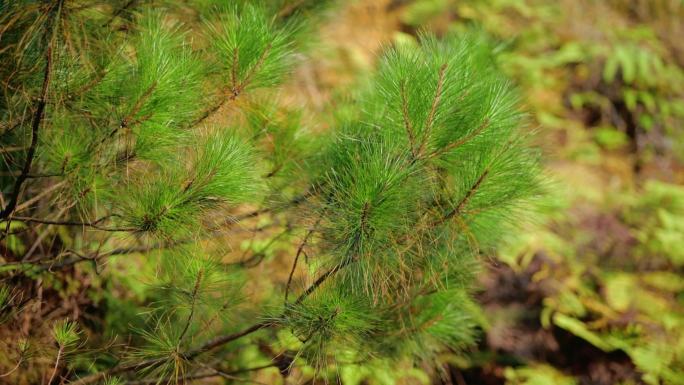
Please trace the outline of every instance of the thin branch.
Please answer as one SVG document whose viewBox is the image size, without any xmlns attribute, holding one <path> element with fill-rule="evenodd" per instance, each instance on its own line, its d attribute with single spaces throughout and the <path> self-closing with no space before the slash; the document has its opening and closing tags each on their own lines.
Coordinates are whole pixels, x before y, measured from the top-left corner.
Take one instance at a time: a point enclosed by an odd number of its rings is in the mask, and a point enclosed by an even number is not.
<svg viewBox="0 0 684 385">
<path fill-rule="evenodd" d="M 228 335 L 220 336 L 208 341 L 199 347 L 188 351 L 182 354 L 184 358 L 189 360 L 236 340 L 251 334 L 262 329 L 268 328 L 275 325 L 272 321 L 264 320 L 242 330 Z M 93 374 L 74 382 L 73 385 L 83 385 L 92 383 L 97 381 L 104 377 L 150 367 L 163 363 L 166 359 L 165 356 L 160 358 L 150 359 L 136 363 L 118 366 L 105 371 Z M 354 261 L 353 257 L 346 260 L 332 268 L 322 275 L 303 293 L 292 303 L 296 304 L 300 304 L 328 279 L 340 270 Z"/>
<path fill-rule="evenodd" d="M 194 121 L 190 125 L 190 127 L 194 127 L 198 125 L 203 122 L 215 113 L 226 103 L 235 99 L 237 97 L 231 94 L 228 98 L 222 97 L 218 103 L 206 110 Z"/>
<path fill-rule="evenodd" d="M 147 99 L 151 96 L 157 86 L 157 81 L 154 81 L 150 86 L 141 96 L 136 102 L 127 116 L 122 119 L 120 127 L 123 128 L 128 127 L 131 122 L 132 124 L 131 118 L 132 119 L 139 113 Z"/>
<path fill-rule="evenodd" d="M 197 276 L 193 289 L 191 297 L 191 303 L 190 314 L 189 314 L 183 329 L 180 335 L 178 344 L 179 348 L 186 336 L 186 335 L 190 325 L 192 322 L 195 312 L 196 303 L 197 297 L 204 271 L 200 270 Z"/>
<path fill-rule="evenodd" d="M 344 261 L 329 270 L 322 275 L 310 286 L 294 301 L 294 304 L 300 304 L 307 298 L 319 287 L 329 278 L 345 267 L 353 262 L 355 260 L 352 258 L 346 258 Z"/>
<path fill-rule="evenodd" d="M 91 227 L 98 230 L 102 231 L 115 232 L 134 232 L 139 230 L 136 228 L 119 228 L 115 227 L 113 228 L 100 226 L 99 223 L 113 216 L 109 215 L 90 222 L 74 221 L 62 221 L 48 220 L 36 218 L 28 217 L 14 217 L 13 219 L 20 221 L 32 223 L 37 223 L 50 225 L 67 226 L 76 226 Z"/>
<path fill-rule="evenodd" d="M 297 206 L 316 194 L 316 190 L 314 187 L 310 187 L 306 192 L 293 198 L 289 201 L 277 206 L 259 209 L 246 213 L 230 217 L 222 223 L 210 229 L 212 231 L 216 231 L 220 229 L 224 226 L 231 226 L 235 224 L 251 218 L 257 217 L 264 214 L 271 213 L 276 213 L 293 206 Z"/>
<path fill-rule="evenodd" d="M 64 174 L 62 173 L 49 173 L 47 174 L 28 174 L 27 177 L 28 179 L 47 178 L 51 177 L 64 176 Z"/>
<path fill-rule="evenodd" d="M 238 374 L 261 370 L 278 366 L 274 363 L 270 364 L 254 367 L 243 368 L 232 371 L 227 371 L 214 368 L 208 367 L 209 371 L 192 374 L 180 378 L 169 376 L 165 378 L 153 378 L 142 380 L 126 382 L 130 385 L 141 385 L 158 384 L 169 383 L 169 381 L 176 379 L 183 380 L 180 382 L 187 381 L 222 376 L 217 372 L 220 372 L 224 375 L 234 376 Z"/>
<path fill-rule="evenodd" d="M 177 241 L 170 244 L 155 245 L 150 247 L 120 248 L 104 254 L 93 253 L 83 256 L 76 255 L 73 251 L 74 256 L 58 262 L 51 262 L 40 264 L 28 262 L 7 263 L 0 266 L 0 272 L 12 270 L 34 268 L 38 272 L 68 267 L 75 264 L 86 261 L 94 261 L 107 256 L 149 251 L 164 247 L 171 247 L 177 244 L 185 243 L 187 241 Z M 311 188 L 306 192 L 279 206 L 261 209 L 232 217 L 223 224 L 210 229 L 211 233 L 217 231 L 226 224 L 230 225 L 271 212 L 278 212 L 285 208 L 300 204 L 315 193 L 315 189 Z M 17 219 L 29 222 L 43 223 L 53 225 L 76 226 L 88 226 L 98 229 L 91 225 L 99 223 L 108 217 L 101 218 L 92 222 L 76 222 L 50 221 L 27 217 L 14 217 Z M 108 231 L 119 230 L 132 232 L 138 229 L 120 229 L 100 227 L 99 230 Z"/>
<path fill-rule="evenodd" d="M 146 90 L 140 97 L 132 107 L 129 113 L 125 117 L 121 119 L 119 125 L 112 129 L 108 135 L 100 140 L 95 146 L 96 147 L 101 146 L 116 135 L 121 129 L 128 128 L 132 124 L 141 122 L 141 120 L 131 121 L 140 110 L 145 102 L 152 94 L 154 90 L 157 86 L 157 81 L 154 81 Z"/>
<path fill-rule="evenodd" d="M 47 380 L 47 385 L 51 384 L 57 372 L 58 366 L 64 349 L 62 345 L 60 345 L 57 355 L 54 367 L 51 375 L 48 381 Z"/>
<path fill-rule="evenodd" d="M 214 371 L 206 371 L 199 373 L 186 375 L 180 378 L 176 376 L 168 376 L 164 378 L 153 378 L 141 380 L 133 381 L 127 381 L 126 384 L 131 385 L 147 385 L 170 384 L 175 380 L 183 380 L 178 383 L 186 384 L 190 381 L 208 378 L 216 377 L 219 375 Z"/>
<path fill-rule="evenodd" d="M 12 369 L 5 373 L 1 374 L 0 373 L 0 378 L 9 376 L 11 374 L 17 370 L 19 368 L 23 361 L 23 357 L 24 356 L 20 357 L 17 363 Z"/>
<path fill-rule="evenodd" d="M 228 343 L 236 340 L 262 329 L 272 326 L 274 324 L 269 321 L 261 321 L 241 331 L 226 335 L 217 337 L 209 341 L 197 348 L 189 351 L 184 356 L 191 359 L 197 356 L 215 349 Z"/>
<path fill-rule="evenodd" d="M 258 72 L 260 68 L 263 64 L 270 53 L 272 47 L 270 42 L 265 48 L 255 64 L 251 67 L 249 71 L 238 87 L 233 90 L 235 96 L 239 95 L 251 82 L 254 75 Z"/>
<path fill-rule="evenodd" d="M 231 89 L 233 90 L 237 88 L 238 76 L 237 72 L 239 63 L 239 51 L 237 47 L 237 45 L 233 50 L 232 67 L 230 72 L 231 74 Z"/>
<path fill-rule="evenodd" d="M 308 231 L 303 240 L 300 244 L 297 250 L 296 255 L 288 279 L 285 290 L 285 296 L 284 301 L 286 305 L 287 303 L 290 288 L 294 273 L 296 269 L 300 256 L 303 252 L 306 245 L 309 239 L 315 231 L 318 224 L 321 220 L 321 216 L 319 218 L 311 229 Z"/>
<path fill-rule="evenodd" d="M 277 13 L 277 17 L 280 18 L 284 19 L 294 14 L 297 10 L 300 7 L 306 3 L 306 0 L 298 0 L 284 7 Z"/>
<path fill-rule="evenodd" d="M 217 369 L 213 369 L 216 374 L 221 377 L 225 379 L 228 379 L 233 381 L 242 382 L 248 382 L 253 383 L 259 385 L 267 385 L 265 383 L 253 380 L 241 378 L 221 371 Z"/>
<path fill-rule="evenodd" d="M 30 199 L 24 202 L 16 207 L 14 213 L 18 213 L 31 206 L 32 204 L 41 199 L 46 195 L 66 184 L 66 181 L 61 181 L 61 182 L 53 184 L 50 187 L 46 188 L 40 193 L 36 195 Z"/>
<path fill-rule="evenodd" d="M 9 153 L 13 152 L 26 150 L 27 148 L 23 146 L 13 146 L 9 147 L 0 147 L 0 153 Z M 19 118 L 18 117 L 17 121 L 21 122 L 23 120 Z M 5 128 L 1 125 L 0 124 L 0 129 L 4 129 Z"/>
<path fill-rule="evenodd" d="M 71 253 L 72 257 L 56 262 L 55 261 L 42 263 L 28 262 L 12 262 L 0 265 L 0 272 L 22 269 L 33 269 L 32 271 L 39 273 L 46 271 L 51 271 L 55 269 L 59 269 L 73 265 L 80 262 L 87 261 L 96 262 L 98 259 L 111 256 L 129 254 L 133 253 L 149 251 L 162 247 L 163 246 L 157 245 L 158 246 L 144 247 L 119 248 L 103 253 L 93 253 L 84 255 L 71 250 L 68 251 L 67 255 Z"/>
</svg>

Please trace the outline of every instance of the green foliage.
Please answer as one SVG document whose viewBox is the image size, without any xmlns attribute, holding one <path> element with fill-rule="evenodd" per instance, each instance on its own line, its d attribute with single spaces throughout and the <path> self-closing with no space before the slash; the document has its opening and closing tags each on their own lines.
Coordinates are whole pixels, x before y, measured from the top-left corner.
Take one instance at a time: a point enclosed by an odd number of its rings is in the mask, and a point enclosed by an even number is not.
<svg viewBox="0 0 684 385">
<path fill-rule="evenodd" d="M 232 93 L 235 97 L 244 91 L 256 88 L 271 87 L 277 84 L 289 69 L 292 58 L 292 41 L 293 27 L 289 25 L 279 26 L 266 14 L 264 9 L 255 5 L 247 4 L 239 9 L 235 8 L 229 11 L 218 21 L 218 25 L 210 29 L 210 36 L 219 60 L 219 64 L 224 70 L 227 75 L 226 82 L 229 86 Z"/>
<path fill-rule="evenodd" d="M 148 179 L 149 175 L 144 175 L 139 183 L 128 187 L 125 193 L 133 198 L 125 203 L 122 214 L 123 221 L 126 225 L 143 232 L 148 232 L 165 238 L 192 234 L 198 227 L 200 218 L 209 210 L 223 204 L 234 204 L 255 200 L 259 187 L 258 174 L 250 148 L 230 133 L 217 133 L 198 137 L 195 141 L 198 147 L 189 170 L 172 170 L 176 173 L 162 172 L 162 178 Z"/>
<path fill-rule="evenodd" d="M 60 347 L 60 348 L 65 350 L 69 350 L 75 347 L 80 338 L 79 335 L 78 325 L 74 322 L 66 319 L 59 322 L 54 325 L 52 331 L 52 335 L 54 339 Z"/>
<path fill-rule="evenodd" d="M 57 303 L 88 302 L 86 322 L 60 321 L 51 332 L 61 350 L 79 357 L 66 368 L 59 353 L 49 376 L 77 383 L 141 381 L 155 383 L 184 383 L 195 376 L 231 378 L 261 368 L 233 367 L 249 351 L 286 374 L 295 369 L 316 379 L 362 360 L 366 366 L 427 363 L 446 350 L 459 351 L 474 344 L 483 317 L 471 298 L 480 258 L 489 254 L 523 214 L 529 214 L 542 189 L 539 156 L 530 143 L 516 93 L 497 67 L 489 41 L 477 34 L 423 35 L 416 44 L 387 47 L 370 81 L 348 97 L 344 113 L 325 118 L 304 107 L 294 107 L 277 97 L 306 45 L 307 19 L 319 5 L 312 2 L 240 2 L 225 8 L 206 0 L 198 8 L 169 1 L 165 13 L 147 4 L 97 2 L 87 7 L 70 1 L 49 5 L 35 2 L 33 11 L 10 8 L 16 20 L 6 28 L 16 43 L 7 52 L 40 63 L 35 69 L 12 63 L 12 69 L 26 78 L 16 78 L 3 69 L 1 74 L 22 87 L 21 100 L 3 103 L 3 117 L 27 111 L 19 125 L 2 137 L 22 150 L 5 167 L 13 182 L 1 192 L 20 203 L 3 208 L 2 224 L 23 234 L 4 234 L 3 269 L 30 298 L 36 286 Z M 289 353 L 275 342 L 286 331 L 299 340 Z M 81 329 L 88 332 L 87 348 L 79 349 Z M 44 21 L 31 28 L 29 18 L 39 15 Z"/>
<path fill-rule="evenodd" d="M 190 48 L 178 26 L 163 25 L 160 15 L 151 11 L 140 17 L 138 24 L 141 31 L 132 42 L 130 47 L 121 48 L 119 60 L 112 61 L 105 69 L 105 75 L 92 92 L 93 99 L 88 101 L 88 107 L 99 110 L 104 115 L 107 110 L 114 110 L 114 128 L 108 134 L 110 138 L 122 131 L 133 130 L 135 141 L 130 136 L 117 146 L 107 146 L 125 152 L 124 156 L 134 155 L 143 159 L 158 160 L 167 154 L 164 149 L 177 146 L 187 133 L 181 129 L 197 115 L 197 106 L 203 98 L 203 78 L 207 73 L 201 60 Z M 131 49 L 136 53 L 133 59 L 125 48 Z"/>
<path fill-rule="evenodd" d="M 413 327 L 417 328 L 420 332 L 411 343 L 416 343 L 419 347 L 414 351 L 422 351 L 427 355 L 429 351 L 443 343 L 453 350 L 461 349 L 475 342 L 474 330 L 477 325 L 478 308 L 462 290 L 452 289 L 438 292 L 417 298 L 412 305 L 417 309 L 421 309 Z"/>
<path fill-rule="evenodd" d="M 359 352 L 364 355 L 368 340 L 385 327 L 377 309 L 362 296 L 356 296 L 340 291 L 327 290 L 316 294 L 300 304 L 287 308 L 280 321 L 289 328 L 292 332 L 302 343 L 304 347 L 301 352 L 307 359 L 320 369 L 325 366 L 327 359 L 324 354 L 335 351 L 336 356 L 341 357 L 346 354 Z"/>
<path fill-rule="evenodd" d="M 539 193 L 537 157 L 520 138 L 520 114 L 516 107 L 517 99 L 504 79 L 496 73 L 484 42 L 476 37 L 448 37 L 443 42 L 426 35 L 417 50 L 402 46 L 388 51 L 382 59 L 378 73 L 358 99 L 366 106 L 358 115 L 343 118 L 334 141 L 311 164 L 321 199 L 313 205 L 322 230 L 318 242 L 328 251 L 320 263 L 336 274 L 336 279 L 318 290 L 364 297 L 373 305 L 362 312 L 376 315 L 355 328 L 364 344 L 357 354 L 372 352 L 378 356 L 428 358 L 447 346 L 456 350 L 472 342 L 478 315 L 468 298 L 469 272 L 458 272 L 459 267 L 471 267 L 480 250 L 496 245 L 496 235 L 515 214 L 520 204 Z M 336 328 L 346 328 L 347 322 L 336 323 L 345 308 L 332 301 L 319 318 L 309 315 L 311 330 L 322 330 L 317 338 L 332 340 Z M 317 344 L 300 326 L 289 319 L 297 336 L 305 335 L 305 349 Z M 311 314 L 307 300 L 293 302 L 292 314 Z M 353 347 L 354 343 L 344 343 L 346 349 Z"/>
<path fill-rule="evenodd" d="M 191 186 L 186 187 L 195 200 L 206 202 L 213 200 L 223 200 L 232 204 L 255 201 L 261 184 L 260 177 L 260 171 L 257 167 L 257 163 L 252 150 L 245 142 L 228 133 L 214 133 L 195 141 L 199 147 L 193 166 L 193 179 L 189 182 Z"/>
</svg>

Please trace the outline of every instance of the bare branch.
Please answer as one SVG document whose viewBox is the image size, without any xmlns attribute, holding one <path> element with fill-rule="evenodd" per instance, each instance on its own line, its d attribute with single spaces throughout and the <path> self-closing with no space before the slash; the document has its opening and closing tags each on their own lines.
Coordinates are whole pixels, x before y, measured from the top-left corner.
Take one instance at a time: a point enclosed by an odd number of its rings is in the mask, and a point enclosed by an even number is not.
<svg viewBox="0 0 684 385">
<path fill-rule="evenodd" d="M 296 254 L 288 279 L 285 290 L 285 296 L 284 301 L 286 305 L 287 303 L 290 288 L 294 273 L 296 269 L 300 256 L 304 250 L 305 247 L 309 239 L 315 231 L 316 228 L 322 217 L 319 218 L 311 229 L 307 233 L 298 248 Z"/>
<path fill-rule="evenodd" d="M 14 219 L 25 222 L 51 225 L 66 226 L 74 226 L 91 227 L 98 230 L 102 231 L 115 232 L 135 232 L 140 229 L 135 228 L 131 228 L 103 227 L 98 224 L 109 218 L 113 215 L 109 215 L 91 222 L 73 221 L 58 221 L 41 219 L 37 218 L 27 217 L 14 217 Z"/>
</svg>

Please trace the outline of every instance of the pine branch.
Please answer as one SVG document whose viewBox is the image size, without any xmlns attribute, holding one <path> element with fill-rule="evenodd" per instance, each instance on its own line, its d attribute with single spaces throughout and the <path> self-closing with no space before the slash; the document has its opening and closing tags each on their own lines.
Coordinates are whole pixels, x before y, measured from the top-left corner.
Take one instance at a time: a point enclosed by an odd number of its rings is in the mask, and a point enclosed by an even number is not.
<svg viewBox="0 0 684 385">
<path fill-rule="evenodd" d="M 213 106 L 203 112 L 202 115 L 190 124 L 190 127 L 195 127 L 203 122 L 215 113 L 228 102 L 234 101 L 244 90 L 250 83 L 253 77 L 259 70 L 267 58 L 271 48 L 271 44 L 268 44 L 256 62 L 251 68 L 243 80 L 238 85 L 238 74 L 237 76 L 239 52 L 236 46 L 233 52 L 233 61 L 231 69 L 231 86 L 230 95 L 227 97 L 222 97 L 220 101 Z"/>
<path fill-rule="evenodd" d="M 50 8 L 47 22 L 49 26 L 45 32 L 45 36 L 49 38 L 45 54 L 45 67 L 40 97 L 33 116 L 31 134 L 31 142 L 28 149 L 25 162 L 21 172 L 15 182 L 11 197 L 6 207 L 0 213 L 0 219 L 7 218 L 14 210 L 17 204 L 22 186 L 28 177 L 38 144 L 40 127 L 44 116 L 45 108 L 47 104 L 47 95 L 51 80 L 52 64 L 52 50 L 54 38 L 53 34 L 54 26 L 54 19 L 58 16 L 55 14 L 61 11 L 63 0 L 60 0 L 56 5 L 57 9 L 56 13 L 54 8 Z M 5 233 L 9 231 L 10 221 L 8 221 Z"/>
<path fill-rule="evenodd" d="M 234 100 L 239 96 L 236 94 L 231 92 L 228 97 L 221 97 L 218 103 L 215 104 L 211 107 L 207 109 L 196 119 L 190 123 L 189 127 L 196 127 L 214 114 L 220 109 L 227 103 Z"/>
<path fill-rule="evenodd" d="M 14 367 L 13 367 L 8 371 L 4 373 L 0 374 L 0 378 L 9 376 L 10 375 L 18 369 L 24 361 L 24 359 L 23 355 L 22 355 L 17 362 Z"/>
<path fill-rule="evenodd" d="M 239 62 L 239 50 L 236 46 L 233 50 L 233 54 L 232 67 L 230 72 L 231 76 L 231 89 L 235 90 L 238 86 L 238 74 L 237 74 Z"/>
<path fill-rule="evenodd" d="M 206 342 L 199 347 L 188 351 L 181 354 L 185 359 L 190 360 L 200 355 L 208 352 L 260 330 L 271 327 L 275 325 L 272 321 L 265 320 L 254 324 L 240 331 L 228 335 L 220 336 Z M 75 385 L 83 385 L 95 382 L 105 377 L 142 369 L 153 367 L 166 361 L 166 357 L 143 360 L 141 362 L 118 366 L 102 372 L 96 373 L 81 379 L 73 383 Z M 292 304 L 300 304 L 322 285 L 325 281 L 334 275 L 343 268 L 355 260 L 351 258 L 347 258 L 341 263 L 323 274 L 296 299 Z"/>
<path fill-rule="evenodd" d="M 270 42 L 265 48 L 255 64 L 252 66 L 245 77 L 237 88 L 232 91 L 236 96 L 240 94 L 246 87 L 250 85 L 253 77 L 260 69 L 269 55 L 272 46 Z"/>
<path fill-rule="evenodd" d="M 166 246 L 162 245 L 156 245 L 158 246 L 144 247 L 119 248 L 103 253 L 95 252 L 88 254 L 84 254 L 69 250 L 67 254 L 72 254 L 73 256 L 60 261 L 46 262 L 42 263 L 30 262 L 11 262 L 0 265 L 0 272 L 16 270 L 30 269 L 37 273 L 65 268 L 81 262 L 96 262 L 101 258 L 112 256 L 144 252 L 154 250 Z"/>
<path fill-rule="evenodd" d="M 237 223 L 269 213 L 278 213 L 285 209 L 300 205 L 308 199 L 317 193 L 315 188 L 311 187 L 304 193 L 295 197 L 289 201 L 277 206 L 259 209 L 232 217 L 230 217 L 220 225 L 209 230 L 216 231 L 220 229 L 224 226 L 231 226 Z"/>
<path fill-rule="evenodd" d="M 296 304 L 300 304 L 307 298 L 316 290 L 328 279 L 333 276 L 342 269 L 350 264 L 356 260 L 352 258 L 347 258 L 339 264 L 327 271 L 322 275 L 310 286 L 292 303 Z"/>
<path fill-rule="evenodd" d="M 96 252 L 86 255 L 82 255 L 71 252 L 74 256 L 58 262 L 51 262 L 38 264 L 30 262 L 13 262 L 0 265 L 0 272 L 23 269 L 34 269 L 38 272 L 49 271 L 68 267 L 75 264 L 88 261 L 93 262 L 105 257 L 140 252 L 152 251 L 164 247 L 170 247 L 188 242 L 189 240 L 184 241 L 177 241 L 170 244 L 164 244 L 147 247 L 121 248 L 106 253 L 100 254 Z M 267 213 L 278 212 L 289 207 L 299 205 L 316 192 L 313 188 L 307 191 L 307 193 L 299 195 L 283 205 L 269 208 L 260 209 L 233 217 L 226 221 L 226 224 L 233 225 L 245 220 L 259 216 Z M 15 219 L 30 222 L 47 224 L 51 225 L 74 226 L 81 226 L 92 227 L 98 230 L 107 231 L 121 231 L 134 232 L 138 231 L 137 229 L 96 227 L 97 224 L 112 216 L 106 216 L 91 222 L 65 221 L 55 221 L 26 217 L 15 217 Z M 210 229 L 211 232 L 218 231 L 222 226 Z M 244 262 L 239 264 L 244 266 Z"/>
<path fill-rule="evenodd" d="M 288 4 L 277 12 L 277 17 L 282 18 L 286 18 L 294 14 L 297 10 L 301 6 L 306 4 L 307 0 L 296 0 L 289 4 Z"/>
<path fill-rule="evenodd" d="M 31 179 L 46 178 L 60 176 L 64 176 L 64 174 L 62 173 L 48 173 L 44 174 L 30 174 L 26 175 L 26 179 Z M 2 172 L 1 171 L 0 176 L 17 176 L 21 175 L 21 173 L 13 172 Z"/>
</svg>

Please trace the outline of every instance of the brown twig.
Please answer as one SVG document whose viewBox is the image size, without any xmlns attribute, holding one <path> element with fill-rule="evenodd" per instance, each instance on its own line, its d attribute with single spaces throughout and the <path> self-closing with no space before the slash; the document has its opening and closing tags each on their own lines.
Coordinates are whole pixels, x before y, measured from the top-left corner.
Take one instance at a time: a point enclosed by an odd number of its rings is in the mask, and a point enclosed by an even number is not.
<svg viewBox="0 0 684 385">
<path fill-rule="evenodd" d="M 187 319 L 183 329 L 179 337 L 178 347 L 180 346 L 184 340 L 195 313 L 195 310 L 198 293 L 203 275 L 204 275 L 204 271 L 200 270 L 197 276 L 193 289 L 191 297 L 191 301 L 190 312 Z"/>
<path fill-rule="evenodd" d="M 100 226 L 99 223 L 113 216 L 109 215 L 91 222 L 73 221 L 60 221 L 50 220 L 28 217 L 14 217 L 13 219 L 25 222 L 51 225 L 66 226 L 74 226 L 91 227 L 98 230 L 102 231 L 117 232 L 135 232 L 139 230 L 136 228 L 119 228 L 115 227 L 113 228 Z"/>
<path fill-rule="evenodd" d="M 60 343 L 60 345 L 55 362 L 54 368 L 48 381 L 47 380 L 47 385 L 50 385 L 54 379 L 55 375 L 56 375 L 60 360 L 64 350 L 64 348 Z"/>
<path fill-rule="evenodd" d="M 21 269 L 32 269 L 32 271 L 37 272 L 51 271 L 54 269 L 59 269 L 73 265 L 80 262 L 87 261 L 95 262 L 100 258 L 118 255 L 121 255 L 154 250 L 163 246 L 156 245 L 158 246 L 142 247 L 119 248 L 103 253 L 95 252 L 87 254 L 84 254 L 71 250 L 63 255 L 72 255 L 72 257 L 59 261 L 54 261 L 41 263 L 33 262 L 13 262 L 2 264 L 0 264 L 0 272 Z"/>
<path fill-rule="evenodd" d="M 317 225 L 321 220 L 321 216 L 319 218 L 311 229 L 308 231 L 303 240 L 300 244 L 297 250 L 296 255 L 288 279 L 285 290 L 285 296 L 284 301 L 286 305 L 287 303 L 290 288 L 294 273 L 296 269 L 300 256 L 303 252 L 306 245 L 309 239 L 316 230 Z"/>
</svg>

